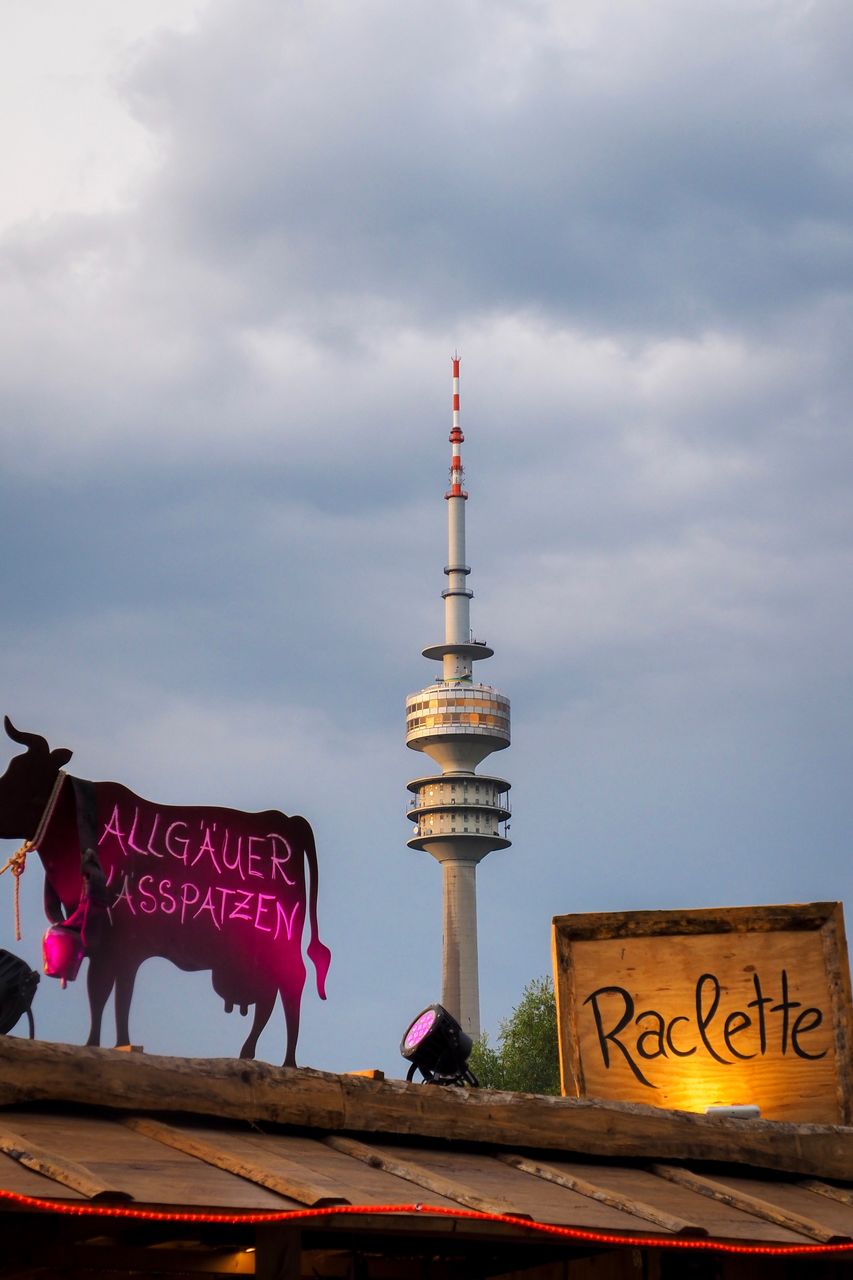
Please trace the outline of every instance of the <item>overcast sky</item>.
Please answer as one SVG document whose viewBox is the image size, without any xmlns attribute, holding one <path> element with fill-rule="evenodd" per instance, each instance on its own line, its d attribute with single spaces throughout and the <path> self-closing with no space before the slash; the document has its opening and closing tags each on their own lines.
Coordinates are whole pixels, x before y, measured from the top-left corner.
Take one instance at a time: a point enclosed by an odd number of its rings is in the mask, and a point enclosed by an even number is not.
<svg viewBox="0 0 853 1280">
<path fill-rule="evenodd" d="M 151 799 L 305 813 L 320 848 L 320 934 L 334 952 L 325 1005 L 306 987 L 299 1061 L 333 1071 L 378 1066 L 402 1075 L 396 1044 L 412 1015 L 440 995 L 441 869 L 406 846 L 405 782 L 430 766 L 404 746 L 404 697 L 436 676 L 419 649 L 442 638 L 451 353 L 460 350 L 473 630 L 497 651 L 477 672 L 513 700 L 513 747 L 484 766 L 513 781 L 512 849 L 490 855 L 479 870 L 482 1020 L 493 1035 L 529 980 L 550 970 L 550 917 L 566 912 L 850 899 L 853 742 L 853 446 L 853 10 L 846 0 L 330 0 L 0 0 L 0 257 L 0 474 L 2 707 L 18 725 L 74 750 L 72 773 L 119 780 Z M 154 1052 L 231 1056 L 246 1033 L 199 976 L 152 961 L 141 973 L 131 1018 L 132 1039 Z M 87 1032 L 86 988 L 43 979 L 34 1010 L 41 1037 L 82 1042 Z M 40 968 L 41 871 L 34 859 L 24 878 L 24 941 L 14 942 L 11 876 L 0 879 L 0 944 Z M 259 1054 L 280 1062 L 284 1029 L 276 1013 Z"/>
</svg>

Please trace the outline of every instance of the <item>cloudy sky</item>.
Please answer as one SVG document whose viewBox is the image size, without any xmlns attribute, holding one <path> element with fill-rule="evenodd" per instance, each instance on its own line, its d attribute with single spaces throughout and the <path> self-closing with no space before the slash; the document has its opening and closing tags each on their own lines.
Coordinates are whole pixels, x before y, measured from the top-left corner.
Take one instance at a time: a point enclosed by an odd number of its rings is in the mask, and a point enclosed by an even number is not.
<svg viewBox="0 0 853 1280">
<path fill-rule="evenodd" d="M 451 353 L 461 352 L 473 628 L 497 653 L 479 672 L 513 699 L 513 746 L 489 765 L 513 782 L 512 846 L 479 869 L 482 1017 L 493 1034 L 529 979 L 549 971 L 551 915 L 565 912 L 850 899 L 853 630 L 850 406 L 853 393 L 853 9 L 843 0 L 359 0 L 1 0 L 0 453 L 2 707 L 16 723 L 74 750 L 73 773 L 117 780 L 156 800 L 304 812 L 320 846 L 320 932 L 334 953 L 326 1005 L 306 988 L 299 1061 L 332 1070 L 378 1066 L 402 1075 L 396 1044 L 410 1017 L 440 994 L 440 868 L 406 847 L 405 781 L 430 769 L 403 745 L 403 699 L 435 675 L 419 649 L 441 638 Z M 154 1052 L 232 1055 L 245 1033 L 200 976 L 152 962 L 139 975 L 132 1038 Z M 77 1042 L 86 1036 L 85 989 L 43 979 L 35 1008 L 40 1036 Z M 0 879 L 0 944 L 40 966 L 40 874 L 34 861 L 23 880 L 24 941 L 14 942 L 11 876 Z M 260 1043 L 260 1056 L 280 1062 L 284 1035 L 277 1015 Z"/>
</svg>

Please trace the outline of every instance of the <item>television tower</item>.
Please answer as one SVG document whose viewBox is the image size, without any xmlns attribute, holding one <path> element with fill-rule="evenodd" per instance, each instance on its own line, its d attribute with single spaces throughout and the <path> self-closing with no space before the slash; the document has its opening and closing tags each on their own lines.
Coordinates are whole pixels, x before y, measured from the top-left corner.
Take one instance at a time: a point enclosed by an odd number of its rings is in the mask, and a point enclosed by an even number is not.
<svg viewBox="0 0 853 1280">
<path fill-rule="evenodd" d="M 473 663 L 493 656 L 493 650 L 472 636 L 469 619 L 470 601 L 465 545 L 465 502 L 461 448 L 464 438 L 459 423 L 459 357 L 452 357 L 453 382 L 450 483 L 447 493 L 448 541 L 447 585 L 444 591 L 445 641 L 424 648 L 423 656 L 442 663 L 441 679 L 406 698 L 406 746 L 429 754 L 443 772 L 415 779 L 407 784 L 412 796 L 406 815 L 416 825 L 407 846 L 432 854 L 443 866 L 443 954 L 441 1002 L 473 1039 L 480 1035 L 476 899 L 476 866 L 490 851 L 511 845 L 505 834 L 510 812 L 507 796 L 511 784 L 501 778 L 474 773 L 478 764 L 493 752 L 510 745 L 510 700 L 490 686 L 473 681 Z"/>
</svg>

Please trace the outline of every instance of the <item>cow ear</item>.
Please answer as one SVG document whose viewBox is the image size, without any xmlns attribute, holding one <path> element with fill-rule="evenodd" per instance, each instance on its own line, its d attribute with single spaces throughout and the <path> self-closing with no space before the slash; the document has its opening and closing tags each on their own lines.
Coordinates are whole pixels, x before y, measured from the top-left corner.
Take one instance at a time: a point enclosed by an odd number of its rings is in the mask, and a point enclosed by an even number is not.
<svg viewBox="0 0 853 1280">
<path fill-rule="evenodd" d="M 71 760 L 73 753 L 70 749 L 63 748 L 51 750 L 50 757 L 51 763 L 59 769 Z"/>
</svg>

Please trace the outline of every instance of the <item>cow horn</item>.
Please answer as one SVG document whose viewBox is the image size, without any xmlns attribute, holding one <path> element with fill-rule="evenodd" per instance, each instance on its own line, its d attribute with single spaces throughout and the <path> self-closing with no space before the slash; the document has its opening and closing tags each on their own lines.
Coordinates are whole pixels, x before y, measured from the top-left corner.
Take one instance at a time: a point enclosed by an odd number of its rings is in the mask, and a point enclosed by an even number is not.
<svg viewBox="0 0 853 1280">
<path fill-rule="evenodd" d="M 30 750 L 46 755 L 50 752 L 47 740 L 42 736 L 17 730 L 8 716 L 3 717 L 6 732 L 10 739 L 26 747 Z"/>
</svg>

